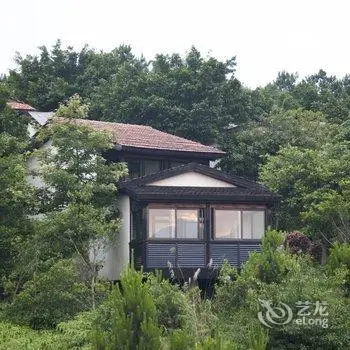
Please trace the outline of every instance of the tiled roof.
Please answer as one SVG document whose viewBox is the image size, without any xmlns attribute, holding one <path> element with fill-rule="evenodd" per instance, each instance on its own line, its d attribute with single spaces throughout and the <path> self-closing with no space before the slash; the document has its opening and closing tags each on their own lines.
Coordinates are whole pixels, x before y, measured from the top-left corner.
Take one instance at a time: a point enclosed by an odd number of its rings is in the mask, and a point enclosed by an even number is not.
<svg viewBox="0 0 350 350">
<path fill-rule="evenodd" d="M 183 138 L 164 132 L 160 131 L 149 126 L 107 122 L 84 119 L 74 119 L 77 124 L 89 126 L 96 130 L 109 132 L 112 136 L 113 142 L 123 148 L 129 148 L 146 149 L 164 151 L 173 151 L 197 153 L 210 154 L 216 155 L 216 156 L 225 154 L 226 153 L 214 147 L 204 145 L 200 143 Z M 61 118 L 54 118 L 54 120 L 61 122 L 65 120 Z"/>
<path fill-rule="evenodd" d="M 35 111 L 35 108 L 23 102 L 19 101 L 15 101 L 11 100 L 12 101 L 8 101 L 7 104 L 9 107 L 15 110 L 31 111 Z"/>
</svg>

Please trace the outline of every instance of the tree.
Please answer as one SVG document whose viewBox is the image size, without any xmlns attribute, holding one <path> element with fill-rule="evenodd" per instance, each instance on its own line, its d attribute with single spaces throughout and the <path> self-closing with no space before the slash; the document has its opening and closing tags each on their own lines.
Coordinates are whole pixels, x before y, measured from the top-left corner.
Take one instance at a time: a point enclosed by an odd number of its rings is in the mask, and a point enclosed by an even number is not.
<svg viewBox="0 0 350 350">
<path fill-rule="evenodd" d="M 177 54 L 169 55 L 157 55 L 151 62 L 142 57 L 136 57 L 129 46 L 122 45 L 106 53 L 93 51 L 86 46 L 79 53 L 70 47 L 63 49 L 59 40 L 50 50 L 44 46 L 40 48 L 40 56 L 16 56 L 17 70 L 11 70 L 6 80 L 14 98 L 28 101 L 40 110 L 55 110 L 59 104 L 75 93 L 79 93 L 84 99 L 90 102 L 90 117 L 94 119 L 149 125 L 185 137 L 207 143 L 215 142 L 222 130 L 229 124 L 245 122 L 248 114 L 249 96 L 234 75 L 236 66 L 235 57 L 223 62 L 212 57 L 204 58 L 196 48 L 192 47 L 184 58 Z M 200 124 L 201 128 L 196 127 Z"/>
<path fill-rule="evenodd" d="M 90 128 L 77 123 L 75 117 L 83 117 L 87 111 L 87 106 L 83 105 L 79 96 L 73 96 L 66 105 L 60 107 L 52 124 L 46 131 L 52 143 L 52 147 L 44 151 L 40 151 L 42 167 L 37 171 L 47 186 L 40 190 L 41 206 L 39 210 L 40 217 L 35 220 L 35 232 L 22 246 L 23 250 L 20 261 L 17 265 L 17 290 L 25 280 L 30 279 L 35 271 L 45 271 L 57 261 L 74 257 L 82 263 L 85 274 L 85 282 L 91 287 L 93 307 L 95 303 L 94 297 L 97 274 L 101 262 L 93 258 L 90 253 L 98 244 L 103 245 L 108 243 L 108 238 L 116 235 L 119 228 L 119 221 L 116 206 L 117 182 L 126 172 L 125 164 L 108 164 L 103 156 L 104 152 L 112 147 L 109 134 L 95 131 Z"/>
<path fill-rule="evenodd" d="M 280 148 L 287 146 L 295 146 L 312 149 L 321 147 L 326 142 L 337 134 L 337 127 L 327 122 L 325 117 L 320 113 L 311 112 L 299 109 L 287 111 L 277 110 L 272 112 L 260 122 L 251 123 L 237 131 L 228 131 L 222 138 L 222 145 L 227 154 L 219 164 L 225 171 L 256 180 L 258 177 L 259 165 L 264 164 L 266 156 L 276 154 Z"/>
<path fill-rule="evenodd" d="M 217 139 L 223 129 L 230 123 L 237 123 L 246 119 L 246 111 L 247 97 L 244 92 L 239 81 L 234 77 L 236 63 L 234 58 L 223 63 L 212 57 L 205 59 L 193 46 L 188 54 L 183 58 L 176 54 L 170 55 L 157 55 L 148 69 L 143 60 L 137 60 L 133 57 L 118 67 L 117 71 L 107 79 L 103 80 L 91 95 L 92 116 L 99 119 L 149 125 L 185 137 L 206 143 L 210 143 Z"/>
<path fill-rule="evenodd" d="M 16 115 L 6 104 L 9 97 L 9 93 L 2 82 L 0 85 L 0 276 L 4 278 L 8 276 L 15 262 L 18 251 L 18 245 L 31 230 L 31 223 L 28 216 L 32 211 L 35 205 L 35 201 L 33 198 L 33 192 L 26 180 L 26 174 L 24 150 L 27 142 L 26 129 L 26 122 L 20 115 Z M 2 282 L 0 279 L 0 291 L 2 288 Z"/>
<path fill-rule="evenodd" d="M 284 147 L 276 155 L 268 157 L 266 164 L 261 167 L 260 180 L 271 189 L 282 195 L 283 199 L 278 214 L 279 227 L 290 231 L 296 229 L 305 229 L 310 234 L 328 243 L 336 239 L 346 240 L 346 221 L 349 216 L 347 200 L 350 169 L 350 143 L 347 141 L 328 143 L 318 149 L 306 149 L 295 147 Z"/>
<path fill-rule="evenodd" d="M 46 46 L 41 46 L 39 56 L 34 56 L 28 55 L 24 58 L 18 54 L 15 59 L 18 69 L 16 70 L 10 70 L 10 73 L 6 81 L 12 93 L 12 97 L 29 102 L 39 110 L 48 111 L 54 110 L 58 107 L 59 103 L 79 91 L 77 84 L 78 77 L 84 72 L 94 53 L 86 46 L 79 52 L 74 51 L 71 46 L 66 49 L 62 49 L 60 40 L 57 40 L 50 52 Z"/>
</svg>

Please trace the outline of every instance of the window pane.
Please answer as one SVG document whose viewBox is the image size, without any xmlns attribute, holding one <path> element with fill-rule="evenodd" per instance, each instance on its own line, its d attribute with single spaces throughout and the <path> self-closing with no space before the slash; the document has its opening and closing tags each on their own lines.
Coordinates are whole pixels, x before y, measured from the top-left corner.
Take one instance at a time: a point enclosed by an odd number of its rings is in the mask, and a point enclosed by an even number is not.
<svg viewBox="0 0 350 350">
<path fill-rule="evenodd" d="M 141 176 L 140 169 L 140 162 L 136 161 L 130 161 L 128 162 L 129 178 L 130 178 L 132 179 L 137 178 Z"/>
<path fill-rule="evenodd" d="M 155 173 L 160 171 L 160 161 L 152 160 L 145 160 L 144 163 L 144 175 L 147 175 Z"/>
<path fill-rule="evenodd" d="M 175 209 L 149 209 L 149 238 L 175 238 Z"/>
<path fill-rule="evenodd" d="M 263 236 L 265 228 L 265 212 L 263 211 L 243 211 L 242 213 L 243 227 L 243 238 L 250 239 L 259 239 Z"/>
<path fill-rule="evenodd" d="M 181 239 L 182 238 L 193 238 L 195 239 L 199 237 L 198 228 L 198 224 L 199 220 L 198 215 L 198 210 L 196 209 L 180 209 L 182 210 L 177 210 L 177 238 Z"/>
<path fill-rule="evenodd" d="M 215 239 L 233 239 L 240 238 L 240 211 L 226 210 L 215 210 Z"/>
</svg>

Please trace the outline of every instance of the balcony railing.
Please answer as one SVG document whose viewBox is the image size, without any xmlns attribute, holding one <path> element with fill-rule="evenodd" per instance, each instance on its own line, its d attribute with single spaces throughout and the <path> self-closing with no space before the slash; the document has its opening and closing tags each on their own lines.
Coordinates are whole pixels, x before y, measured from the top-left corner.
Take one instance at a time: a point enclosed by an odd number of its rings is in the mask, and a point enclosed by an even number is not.
<svg viewBox="0 0 350 350">
<path fill-rule="evenodd" d="M 136 267 L 142 266 L 147 269 L 160 269 L 168 267 L 168 261 L 175 268 L 202 268 L 207 266 L 212 258 L 212 265 L 218 267 L 222 265 L 225 259 L 234 267 L 239 268 L 247 259 L 251 251 L 260 251 L 260 240 L 211 241 L 209 242 L 200 241 L 160 240 L 153 240 L 132 244 L 133 254 Z"/>
</svg>

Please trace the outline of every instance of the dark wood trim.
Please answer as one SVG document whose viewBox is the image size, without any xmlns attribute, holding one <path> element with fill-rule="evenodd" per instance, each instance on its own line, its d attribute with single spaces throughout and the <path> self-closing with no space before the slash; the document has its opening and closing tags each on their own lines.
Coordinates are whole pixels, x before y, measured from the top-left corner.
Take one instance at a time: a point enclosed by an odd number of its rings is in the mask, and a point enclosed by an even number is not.
<svg viewBox="0 0 350 350">
<path fill-rule="evenodd" d="M 185 203 L 181 203 L 175 202 L 177 203 L 173 203 L 167 202 L 169 203 L 149 203 L 147 207 L 151 209 L 202 209 L 206 207 L 206 205 L 204 204 L 195 204 Z"/>
<path fill-rule="evenodd" d="M 209 263 L 210 249 L 210 245 L 209 245 L 211 238 L 212 232 L 211 225 L 212 227 L 211 218 L 211 211 L 210 204 L 206 204 L 206 206 L 204 216 L 204 232 L 206 248 L 206 255 L 205 259 L 206 265 Z"/>
<path fill-rule="evenodd" d="M 218 209 L 227 210 L 231 209 L 246 210 L 253 210 L 251 211 L 258 210 L 266 210 L 266 205 L 246 204 L 238 204 L 240 203 L 234 204 L 225 204 L 217 203 L 219 204 L 212 203 L 211 206 L 214 209 Z"/>
<path fill-rule="evenodd" d="M 215 152 L 203 152 L 181 151 L 176 150 L 154 149 L 140 148 L 134 147 L 122 146 L 120 151 L 127 154 L 143 155 L 156 156 L 172 157 L 177 158 L 175 157 L 184 158 L 190 158 L 215 160 L 224 156 L 225 152 L 221 151 Z"/>
</svg>

